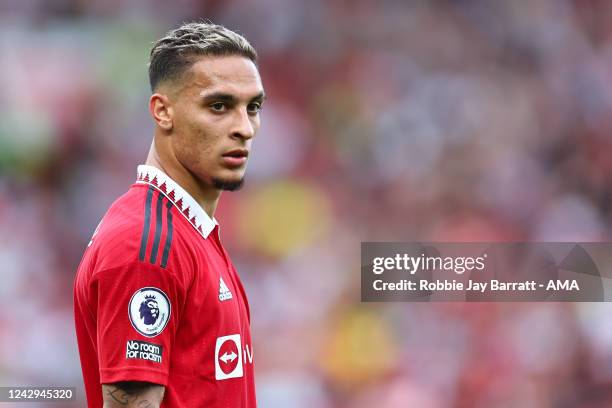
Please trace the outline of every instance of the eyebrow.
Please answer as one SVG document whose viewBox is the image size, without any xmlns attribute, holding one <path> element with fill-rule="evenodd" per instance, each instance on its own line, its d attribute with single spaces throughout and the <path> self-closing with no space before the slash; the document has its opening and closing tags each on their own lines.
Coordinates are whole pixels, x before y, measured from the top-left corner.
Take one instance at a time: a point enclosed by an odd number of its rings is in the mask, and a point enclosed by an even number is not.
<svg viewBox="0 0 612 408">
<path fill-rule="evenodd" d="M 230 104 L 235 104 L 238 102 L 238 98 L 231 94 L 220 92 L 216 92 L 209 94 L 201 94 L 202 98 L 206 102 L 210 102 L 215 101 L 224 102 Z M 251 98 L 250 101 L 257 101 L 262 102 L 266 99 L 267 95 L 263 91 Z"/>
</svg>

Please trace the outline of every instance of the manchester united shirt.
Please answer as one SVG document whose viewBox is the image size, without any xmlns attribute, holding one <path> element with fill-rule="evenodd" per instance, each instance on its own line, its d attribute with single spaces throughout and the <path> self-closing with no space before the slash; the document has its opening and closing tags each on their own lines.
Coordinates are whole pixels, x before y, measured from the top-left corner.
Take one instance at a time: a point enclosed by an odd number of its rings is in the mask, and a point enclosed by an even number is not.
<svg viewBox="0 0 612 408">
<path fill-rule="evenodd" d="M 89 408 L 103 407 L 101 384 L 129 381 L 141 381 L 164 385 L 166 389 L 162 407 L 169 408 L 220 407 L 256 407 L 253 368 L 253 352 L 249 325 L 250 319 L 248 302 L 237 272 L 219 239 L 219 226 L 186 191 L 159 169 L 151 166 L 139 166 L 137 181 L 126 193 L 113 203 L 98 226 L 78 268 L 74 286 L 75 324 Z"/>
</svg>

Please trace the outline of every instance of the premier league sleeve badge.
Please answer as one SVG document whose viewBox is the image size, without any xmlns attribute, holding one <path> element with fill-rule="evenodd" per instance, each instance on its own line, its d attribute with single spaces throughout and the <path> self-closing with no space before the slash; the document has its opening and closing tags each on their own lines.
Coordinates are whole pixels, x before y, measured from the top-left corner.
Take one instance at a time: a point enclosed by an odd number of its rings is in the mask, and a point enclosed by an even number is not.
<svg viewBox="0 0 612 408">
<path fill-rule="evenodd" d="M 160 334 L 166 326 L 170 318 L 171 312 L 171 306 L 167 295 L 160 289 L 153 287 L 145 287 L 136 291 L 131 298 L 129 303 L 128 312 L 130 321 L 134 329 L 141 334 L 146 337 L 152 338 Z"/>
</svg>

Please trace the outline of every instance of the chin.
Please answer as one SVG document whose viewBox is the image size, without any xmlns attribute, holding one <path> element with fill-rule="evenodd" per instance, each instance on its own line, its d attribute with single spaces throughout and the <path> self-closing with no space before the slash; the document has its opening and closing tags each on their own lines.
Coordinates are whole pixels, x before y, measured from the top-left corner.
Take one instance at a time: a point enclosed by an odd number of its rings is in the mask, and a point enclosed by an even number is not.
<svg viewBox="0 0 612 408">
<path fill-rule="evenodd" d="M 237 191 L 243 186 L 244 182 L 244 177 L 238 178 L 213 178 L 212 181 L 213 186 L 218 189 L 224 191 Z"/>
</svg>

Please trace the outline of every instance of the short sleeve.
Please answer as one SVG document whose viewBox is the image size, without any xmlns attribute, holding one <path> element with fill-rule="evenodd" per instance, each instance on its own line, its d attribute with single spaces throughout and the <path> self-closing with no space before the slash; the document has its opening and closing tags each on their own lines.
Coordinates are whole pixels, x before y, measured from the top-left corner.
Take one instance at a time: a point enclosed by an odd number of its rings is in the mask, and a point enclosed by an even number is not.
<svg viewBox="0 0 612 408">
<path fill-rule="evenodd" d="M 179 278 L 174 272 L 157 265 L 135 261 L 129 264 L 95 273 L 92 278 L 90 289 L 97 299 L 96 309 L 98 356 L 100 371 L 100 380 L 102 384 L 123 381 L 141 381 L 167 385 L 171 354 L 176 331 L 180 320 L 180 312 L 185 299 L 185 290 Z"/>
</svg>

